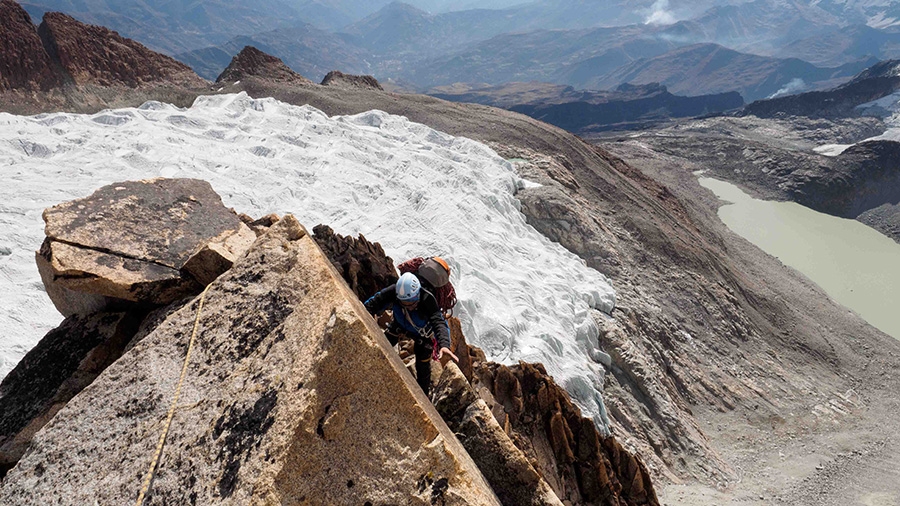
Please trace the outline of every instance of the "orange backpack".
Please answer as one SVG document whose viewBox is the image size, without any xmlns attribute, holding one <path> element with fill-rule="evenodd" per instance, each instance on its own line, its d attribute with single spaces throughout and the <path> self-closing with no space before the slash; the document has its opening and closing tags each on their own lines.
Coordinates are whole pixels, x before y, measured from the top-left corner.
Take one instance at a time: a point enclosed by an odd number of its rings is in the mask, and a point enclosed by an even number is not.
<svg viewBox="0 0 900 506">
<path fill-rule="evenodd" d="M 411 272 L 429 284 L 434 291 L 438 306 L 446 316 L 452 315 L 452 311 L 457 302 L 455 291 L 452 284 L 449 280 L 450 268 L 447 262 L 439 257 L 417 257 L 399 264 L 398 269 L 401 274 Z"/>
</svg>

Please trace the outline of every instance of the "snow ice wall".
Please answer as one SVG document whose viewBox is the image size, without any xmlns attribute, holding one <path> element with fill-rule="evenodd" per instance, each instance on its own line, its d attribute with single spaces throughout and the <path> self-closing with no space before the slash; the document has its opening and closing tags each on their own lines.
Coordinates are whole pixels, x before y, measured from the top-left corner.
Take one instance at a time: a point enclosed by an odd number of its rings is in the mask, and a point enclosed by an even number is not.
<svg viewBox="0 0 900 506">
<path fill-rule="evenodd" d="M 378 111 L 333 118 L 310 106 L 297 107 L 271 99 L 253 99 L 243 94 L 200 97 L 189 110 L 151 101 L 138 108 L 105 111 L 92 115 L 55 113 L 28 117 L 0 114 L 0 163 L 4 183 L 0 189 L 0 294 L 4 310 L 0 316 L 0 377 L 4 376 L 39 338 L 62 319 L 43 291 L 33 257 L 43 238 L 42 209 L 86 195 L 108 183 L 157 177 L 184 177 L 208 180 L 227 205 L 255 217 L 270 213 L 292 213 L 309 228 L 323 222 L 345 236 L 360 234 L 380 243 L 397 263 L 413 256 L 440 255 L 450 262 L 459 299 L 458 312 L 469 341 L 484 349 L 489 359 L 506 363 L 539 362 L 569 391 L 587 415 L 600 422 L 603 367 L 598 363 L 597 330 L 588 308 L 611 312 L 616 296 L 604 276 L 527 224 L 513 193 L 524 184 L 511 165 L 482 143 L 441 133 L 423 125 Z"/>
<path fill-rule="evenodd" d="M 900 142 L 900 92 L 896 92 L 880 99 L 857 106 L 856 111 L 865 116 L 874 116 L 882 119 L 886 128 L 885 132 L 877 136 L 867 138 L 857 143 L 882 140 L 895 141 Z M 826 144 L 815 148 L 813 150 L 826 156 L 837 156 L 855 144 Z M 900 75 L 900 64 L 894 71 Z"/>
</svg>

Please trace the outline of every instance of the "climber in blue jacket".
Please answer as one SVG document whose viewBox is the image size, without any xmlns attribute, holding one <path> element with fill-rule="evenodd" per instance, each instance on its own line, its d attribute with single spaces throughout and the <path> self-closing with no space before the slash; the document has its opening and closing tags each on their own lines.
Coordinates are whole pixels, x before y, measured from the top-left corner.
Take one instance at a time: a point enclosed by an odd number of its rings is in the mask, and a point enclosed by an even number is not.
<svg viewBox="0 0 900 506">
<path fill-rule="evenodd" d="M 396 283 L 383 289 L 365 301 L 366 309 L 374 316 L 390 308 L 394 319 L 385 331 L 385 335 L 392 345 L 396 345 L 401 336 L 405 335 L 414 341 L 414 351 L 416 359 L 416 375 L 418 383 L 428 397 L 431 393 L 431 359 L 436 348 L 438 360 L 446 355 L 458 363 L 458 358 L 450 349 L 451 344 L 449 326 L 438 306 L 435 296 L 424 287 L 416 275 L 412 273 L 403 273 Z"/>
</svg>

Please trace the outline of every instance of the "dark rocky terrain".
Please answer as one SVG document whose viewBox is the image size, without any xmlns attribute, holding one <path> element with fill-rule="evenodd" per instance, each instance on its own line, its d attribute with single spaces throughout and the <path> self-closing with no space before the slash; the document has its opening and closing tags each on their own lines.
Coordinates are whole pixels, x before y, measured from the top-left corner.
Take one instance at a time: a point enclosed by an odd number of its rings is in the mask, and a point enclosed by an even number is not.
<svg viewBox="0 0 900 506">
<path fill-rule="evenodd" d="M 804 93 L 754 102 L 745 107 L 743 113 L 763 118 L 794 116 L 804 116 L 816 118 L 853 117 L 861 114 L 855 109 L 859 105 L 870 102 L 886 96 L 900 89 L 900 76 L 897 71 L 900 61 L 896 60 L 888 60 L 879 63 L 865 70 L 843 85 L 830 90 Z"/>
<path fill-rule="evenodd" d="M 161 82 L 184 87 L 201 86 L 205 83 L 185 65 L 167 56 L 157 53 L 130 39 L 125 38 L 110 30 L 100 26 L 86 25 L 64 14 L 52 12 L 46 14 L 37 30 L 49 55 L 62 69 L 70 80 L 77 85 L 95 85 L 107 87 L 123 84 L 132 87 Z"/>
<path fill-rule="evenodd" d="M 330 71 L 324 78 L 320 84 L 324 86 L 328 86 L 340 88 L 357 88 L 384 91 L 379 82 L 372 76 L 368 75 L 357 75 L 345 74 L 339 71 Z"/>
<path fill-rule="evenodd" d="M 666 504 L 749 504 L 834 505 L 863 500 L 873 490 L 889 501 L 899 497 L 897 469 L 891 464 L 897 452 L 897 399 L 900 344 L 831 302 L 815 285 L 730 233 L 716 216 L 718 201 L 703 189 L 680 161 L 657 155 L 645 155 L 637 148 L 624 159 L 561 130 L 520 114 L 479 105 L 452 103 L 422 95 L 400 95 L 372 89 L 286 84 L 268 78 L 244 77 L 239 84 L 223 84 L 223 92 L 244 91 L 255 97 L 270 96 L 292 104 L 309 104 L 329 114 L 357 114 L 374 108 L 401 115 L 444 132 L 484 142 L 515 163 L 519 173 L 543 186 L 521 190 L 518 195 L 529 223 L 610 277 L 620 301 L 611 318 L 595 315 L 601 327 L 600 345 L 612 358 L 604 394 L 614 433 L 623 446 L 642 457 Z M 89 89 L 76 90 L 80 97 L 64 103 L 4 94 L 3 108 L 19 111 L 96 110 L 109 105 L 137 105 L 150 98 L 166 101 L 171 96 L 155 90 L 124 88 L 110 97 Z M 210 89 L 181 90 L 183 102 Z"/>
</svg>

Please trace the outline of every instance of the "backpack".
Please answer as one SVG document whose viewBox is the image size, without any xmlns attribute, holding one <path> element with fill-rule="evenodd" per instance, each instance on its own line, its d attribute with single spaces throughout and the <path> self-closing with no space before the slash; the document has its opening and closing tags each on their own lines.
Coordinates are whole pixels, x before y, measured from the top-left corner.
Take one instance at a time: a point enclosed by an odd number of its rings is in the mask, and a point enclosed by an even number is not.
<svg viewBox="0 0 900 506">
<path fill-rule="evenodd" d="M 457 302 L 455 290 L 449 279 L 450 273 L 450 268 L 446 261 L 439 257 L 417 257 L 399 264 L 398 269 L 401 274 L 411 272 L 428 284 L 432 288 L 440 310 L 447 316 L 452 315 L 452 311 Z"/>
</svg>

